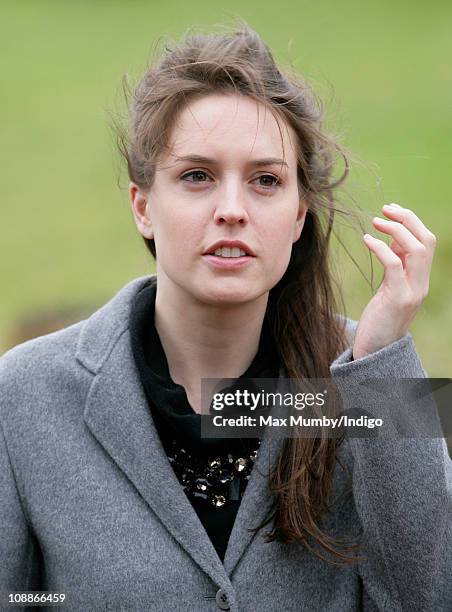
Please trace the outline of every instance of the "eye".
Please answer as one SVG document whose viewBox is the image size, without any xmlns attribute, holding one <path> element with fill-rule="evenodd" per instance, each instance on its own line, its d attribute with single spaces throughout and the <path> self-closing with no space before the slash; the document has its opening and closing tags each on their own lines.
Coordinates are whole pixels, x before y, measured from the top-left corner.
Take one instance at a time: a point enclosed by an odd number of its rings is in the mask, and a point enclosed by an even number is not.
<svg viewBox="0 0 452 612">
<path fill-rule="evenodd" d="M 205 182 L 208 176 L 206 172 L 202 170 L 196 170 L 185 173 L 180 179 L 195 184 Z M 268 174 L 264 174 L 254 179 L 260 181 L 265 180 L 259 186 L 265 189 L 269 189 L 277 186 L 281 184 L 281 181 L 276 176 Z M 192 177 L 189 181 L 188 177 Z"/>
<path fill-rule="evenodd" d="M 281 181 L 276 177 L 272 175 L 267 174 L 265 175 L 261 175 L 254 180 L 260 180 L 265 179 L 266 181 L 264 184 L 260 184 L 261 187 L 267 188 L 271 188 L 281 184 Z M 272 181 L 276 181 L 274 183 L 270 182 Z"/>
<path fill-rule="evenodd" d="M 182 176 L 181 175 L 181 180 L 187 180 L 186 177 L 192 176 L 195 178 L 196 176 L 196 180 L 188 180 L 187 182 L 197 183 L 204 182 L 203 177 L 207 177 L 208 176 L 205 171 L 200 170 L 196 170 L 187 173 Z"/>
</svg>

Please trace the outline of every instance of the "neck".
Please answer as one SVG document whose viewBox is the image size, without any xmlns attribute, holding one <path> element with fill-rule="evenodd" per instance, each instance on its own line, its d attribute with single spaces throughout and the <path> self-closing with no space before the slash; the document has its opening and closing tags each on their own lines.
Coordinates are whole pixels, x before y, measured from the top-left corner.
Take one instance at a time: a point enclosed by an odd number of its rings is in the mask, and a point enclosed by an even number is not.
<svg viewBox="0 0 452 612">
<path fill-rule="evenodd" d="M 201 412 L 201 378 L 238 378 L 250 365 L 258 350 L 260 337 L 268 299 L 268 292 L 252 302 L 228 305 L 214 305 L 201 302 L 181 290 L 175 291 L 165 284 L 157 284 L 155 308 L 155 325 L 165 352 L 172 381 L 185 387 L 190 404 L 196 412 Z"/>
</svg>

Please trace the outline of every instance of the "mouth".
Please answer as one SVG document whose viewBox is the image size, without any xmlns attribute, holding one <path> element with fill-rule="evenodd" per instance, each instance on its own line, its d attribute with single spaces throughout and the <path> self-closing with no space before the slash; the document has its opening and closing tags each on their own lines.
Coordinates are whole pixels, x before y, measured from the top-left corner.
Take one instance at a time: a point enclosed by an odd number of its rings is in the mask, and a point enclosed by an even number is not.
<svg viewBox="0 0 452 612">
<path fill-rule="evenodd" d="M 253 257 L 247 253 L 242 249 L 238 247 L 231 247 L 233 248 L 225 247 L 221 247 L 216 249 L 216 250 L 206 254 L 208 255 L 228 259 L 236 259 L 248 257 Z"/>
<path fill-rule="evenodd" d="M 203 255 L 203 260 L 209 265 L 216 269 L 233 270 L 248 266 L 255 258 L 255 257 L 236 247 L 232 248 L 223 247 L 210 253 L 208 252 Z"/>
<path fill-rule="evenodd" d="M 221 239 L 210 245 L 202 255 L 224 259 L 235 259 L 248 258 L 248 259 L 256 257 L 255 253 L 247 243 L 241 240 Z"/>
</svg>

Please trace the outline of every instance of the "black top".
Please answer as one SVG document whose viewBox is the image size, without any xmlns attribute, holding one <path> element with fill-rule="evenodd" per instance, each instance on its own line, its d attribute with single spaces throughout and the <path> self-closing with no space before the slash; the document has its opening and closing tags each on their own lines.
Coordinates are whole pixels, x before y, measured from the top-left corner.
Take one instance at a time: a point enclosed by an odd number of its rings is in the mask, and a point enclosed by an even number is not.
<svg viewBox="0 0 452 612">
<path fill-rule="evenodd" d="M 238 456 L 249 456 L 258 446 L 261 441 L 257 438 L 209 438 L 201 437 L 201 415 L 194 412 L 188 401 L 185 389 L 171 379 L 167 359 L 154 323 L 156 288 L 156 282 L 149 281 L 136 296 L 132 305 L 130 317 L 130 328 L 132 349 L 137 368 L 149 405 L 156 428 L 163 445 L 174 468 L 174 445 L 183 446 L 197 461 L 206 462 L 209 458 L 223 456 L 230 452 Z M 246 483 L 236 499 L 230 498 L 219 508 L 205 502 L 205 496 L 199 493 L 199 499 L 189 498 L 221 559 L 223 560 L 229 538 Z M 258 351 L 249 367 L 239 378 L 278 378 L 280 365 L 280 358 L 266 319 L 264 319 Z M 174 469 L 182 485 L 181 474 Z"/>
</svg>

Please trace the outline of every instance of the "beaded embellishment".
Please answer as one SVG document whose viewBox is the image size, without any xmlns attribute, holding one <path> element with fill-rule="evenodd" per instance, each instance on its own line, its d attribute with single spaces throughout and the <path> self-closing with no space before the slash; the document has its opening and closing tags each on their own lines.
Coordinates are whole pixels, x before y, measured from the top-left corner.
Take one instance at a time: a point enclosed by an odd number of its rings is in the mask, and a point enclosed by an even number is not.
<svg viewBox="0 0 452 612">
<path fill-rule="evenodd" d="M 185 493 L 190 500 L 200 500 L 211 508 L 222 508 L 230 501 L 241 499 L 246 488 L 253 466 L 258 454 L 258 448 L 247 454 L 235 455 L 231 453 L 224 455 L 216 455 L 208 457 L 207 461 L 191 455 L 186 449 L 180 447 L 174 438 L 167 453 L 169 461 Z M 256 443 L 259 448 L 261 440 L 256 438 Z"/>
</svg>

